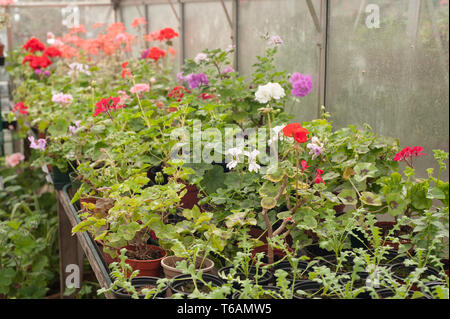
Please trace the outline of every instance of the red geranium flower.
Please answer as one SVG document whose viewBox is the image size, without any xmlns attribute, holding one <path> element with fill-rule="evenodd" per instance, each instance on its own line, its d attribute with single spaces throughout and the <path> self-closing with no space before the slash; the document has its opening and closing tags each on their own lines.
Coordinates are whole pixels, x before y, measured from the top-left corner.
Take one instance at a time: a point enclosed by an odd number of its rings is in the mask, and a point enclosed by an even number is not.
<svg viewBox="0 0 450 319">
<path fill-rule="evenodd" d="M 166 52 L 157 47 L 152 47 L 149 52 L 147 56 L 147 58 L 153 59 L 155 62 L 166 55 Z"/>
<path fill-rule="evenodd" d="M 37 51 L 44 51 L 46 47 L 45 45 L 36 38 L 30 38 L 23 47 L 24 49 L 33 53 Z"/>
<path fill-rule="evenodd" d="M 322 183 L 326 184 L 325 183 L 322 178 L 321 176 L 324 172 L 323 170 L 319 169 L 316 170 L 317 173 L 317 177 L 316 175 L 315 182 L 317 184 Z"/>
<path fill-rule="evenodd" d="M 207 93 L 203 93 L 199 95 L 198 98 L 201 99 L 205 100 L 212 99 L 216 98 L 216 96 L 212 94 Z"/>
<path fill-rule="evenodd" d="M 101 113 L 105 113 L 110 111 L 112 110 L 116 110 L 125 107 L 125 105 L 118 105 L 119 101 L 120 103 L 120 98 L 118 97 L 110 97 L 106 98 L 102 98 L 99 102 L 96 103 L 96 109 L 94 114 L 92 115 L 95 117 Z"/>
<path fill-rule="evenodd" d="M 177 33 L 171 28 L 165 28 L 160 30 L 158 35 L 156 39 L 160 41 L 169 40 L 175 37 L 178 37 L 178 33 Z"/>
<path fill-rule="evenodd" d="M 427 154 L 421 152 L 425 149 L 422 147 L 416 146 L 411 148 L 410 146 L 406 147 L 398 153 L 397 153 L 393 159 L 395 161 L 403 161 L 412 167 L 412 158 L 422 156 Z"/>
<path fill-rule="evenodd" d="M 305 171 L 309 166 L 307 164 L 306 160 L 301 160 L 301 163 L 302 171 Z"/>
<path fill-rule="evenodd" d="M 129 62 L 124 62 L 124 64 L 123 62 L 121 66 L 122 68 L 122 78 L 125 78 L 126 76 L 130 76 L 132 75 L 129 69 L 125 67 L 127 66 Z"/>
<path fill-rule="evenodd" d="M 300 143 L 305 143 L 308 139 L 307 135 L 310 133 L 298 123 L 290 123 L 283 128 L 283 132 L 285 136 L 289 137 L 293 137 L 296 142 Z"/>
<path fill-rule="evenodd" d="M 28 62 L 31 68 L 36 69 L 46 68 L 47 67 L 52 64 L 51 60 L 45 55 L 42 56 L 28 55 L 26 56 L 25 56 L 23 62 L 22 60 L 22 64 L 24 64 Z"/>
<path fill-rule="evenodd" d="M 20 102 L 18 103 L 13 107 L 12 111 L 14 112 L 18 111 L 20 113 L 25 115 L 28 114 L 28 110 L 27 112 L 28 107 L 24 105 L 24 102 Z"/>
<path fill-rule="evenodd" d="M 62 52 L 58 49 L 55 47 L 49 47 L 44 51 L 44 55 L 51 57 L 60 57 L 62 56 Z"/>
<path fill-rule="evenodd" d="M 186 89 L 182 86 L 175 86 L 168 95 L 169 98 L 173 98 L 177 100 L 177 102 L 180 102 L 185 93 L 191 93 L 191 91 L 187 89 Z"/>
</svg>

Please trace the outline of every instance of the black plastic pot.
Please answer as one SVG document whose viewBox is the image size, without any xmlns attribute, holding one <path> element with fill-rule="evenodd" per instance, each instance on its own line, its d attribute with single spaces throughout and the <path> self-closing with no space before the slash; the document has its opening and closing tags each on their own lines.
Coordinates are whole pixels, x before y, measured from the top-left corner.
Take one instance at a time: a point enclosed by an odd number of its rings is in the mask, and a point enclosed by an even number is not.
<svg viewBox="0 0 450 319">
<path fill-rule="evenodd" d="M 358 230 L 353 230 L 353 233 L 356 235 L 350 234 L 349 233 L 349 237 L 352 249 L 353 248 L 361 248 L 366 249 L 368 248 L 370 244 L 366 236 L 366 234 Z"/>
<path fill-rule="evenodd" d="M 330 251 L 320 248 L 319 244 L 313 244 L 315 245 L 310 245 L 305 247 L 304 250 L 307 255 L 308 256 L 312 258 L 318 257 L 321 256 L 326 256 L 330 255 Z"/>
<path fill-rule="evenodd" d="M 389 289 L 380 289 L 382 290 L 378 290 L 377 293 L 380 299 L 387 299 L 395 296 L 395 292 Z M 411 299 L 411 296 L 412 298 L 414 292 L 410 290 L 406 299 Z M 431 299 L 431 297 L 425 294 L 423 294 L 425 295 L 416 299 Z"/>
<path fill-rule="evenodd" d="M 293 277 L 293 269 L 289 262 L 285 261 L 283 261 L 276 265 L 275 266 L 273 270 L 274 273 L 279 269 L 285 270 L 288 274 L 289 275 L 285 278 L 290 282 L 292 282 L 294 278 Z M 307 276 L 308 276 L 308 273 L 313 269 L 308 269 L 308 263 L 306 262 L 300 261 L 298 265 L 298 269 L 301 273 L 300 275 Z M 295 278 L 295 282 L 305 280 L 309 280 L 306 278 Z M 298 277 L 299 273 L 297 276 Z"/>
<path fill-rule="evenodd" d="M 142 287 L 146 285 L 157 285 L 157 281 L 162 278 L 144 276 L 140 276 L 133 278 L 131 281 L 132 284 L 136 289 Z M 113 292 L 114 296 L 118 299 L 131 299 L 131 295 L 127 293 L 124 289 L 125 288 L 121 288 L 116 291 Z M 168 286 L 166 286 L 161 292 L 156 295 L 156 298 L 163 298 L 166 296 L 166 292 L 168 288 Z M 139 295 L 140 300 L 141 299 L 145 299 L 145 295 Z"/>
<path fill-rule="evenodd" d="M 353 289 L 357 289 L 366 286 L 366 279 L 368 278 L 369 274 L 368 272 L 358 272 L 357 274 L 362 282 L 353 282 Z M 364 291 L 358 294 L 356 298 L 359 299 L 372 299 L 369 289 L 366 291 Z M 345 286 L 351 279 L 349 278 L 342 278 L 339 280 L 341 285 Z M 350 272 L 346 274 L 350 277 L 352 276 L 352 272 Z M 381 288 L 378 288 L 374 287 L 375 290 L 381 290 Z"/>
<path fill-rule="evenodd" d="M 190 274 L 183 274 L 177 276 L 172 279 L 174 280 L 170 282 L 169 286 L 173 294 L 178 293 L 179 293 L 183 295 L 187 298 L 187 296 L 192 292 L 186 292 L 183 288 L 184 285 L 191 283 L 193 283 L 193 280 Z M 208 274 L 203 274 L 202 277 L 203 281 L 207 282 L 211 282 L 212 286 L 219 287 L 223 286 L 223 281 L 218 277 L 214 275 Z M 197 285 L 200 287 L 204 286 L 201 282 L 197 282 Z"/>
<path fill-rule="evenodd" d="M 73 171 L 71 167 L 69 165 L 66 172 L 62 172 L 57 166 L 53 166 L 51 171 L 50 173 L 54 186 L 56 190 L 62 190 L 64 186 L 71 183 L 70 177 L 69 174 Z"/>
<path fill-rule="evenodd" d="M 317 257 L 320 266 L 325 266 L 335 271 L 337 267 L 337 262 L 336 257 L 334 254 L 330 254 L 325 256 Z M 343 273 L 348 272 L 353 270 L 354 261 L 350 260 L 345 260 L 340 266 L 338 273 Z"/>
<path fill-rule="evenodd" d="M 263 286 L 269 285 L 273 280 L 274 278 L 273 274 L 269 271 L 266 271 L 264 275 L 258 280 L 257 284 Z M 220 278 L 224 281 L 228 281 L 227 277 L 230 272 L 231 269 L 233 269 L 233 266 L 227 266 L 229 267 L 224 267 L 220 269 L 219 269 L 218 273 Z M 249 273 L 252 275 L 256 274 L 257 267 L 251 267 Z M 237 281 L 233 282 L 233 287 L 240 290 L 241 286 Z M 242 277 L 239 279 L 245 279 L 245 274 L 242 272 L 237 272 L 237 276 Z M 259 268 L 258 274 L 261 274 L 262 271 Z"/>
<path fill-rule="evenodd" d="M 408 276 L 411 272 L 415 271 L 416 267 L 414 266 L 407 266 L 402 263 L 398 263 L 393 265 L 389 268 L 390 272 L 392 272 L 392 277 L 401 283 L 405 282 L 404 281 Z M 437 277 L 439 277 L 439 271 L 435 268 L 431 266 L 427 266 L 427 269 L 422 273 L 422 277 L 429 277 L 427 276 L 433 275 Z M 400 274 L 398 273 L 403 270 L 403 272 L 408 273 L 408 275 L 406 275 Z"/>
<path fill-rule="evenodd" d="M 279 287 L 271 286 L 263 286 L 261 287 L 265 290 L 269 290 L 277 292 L 281 291 Z M 240 292 L 236 292 L 232 295 L 232 299 L 250 299 L 248 298 L 239 298 L 241 297 L 241 293 Z M 268 298 L 264 298 L 262 299 L 266 299 Z M 269 295 L 268 297 L 270 297 Z"/>
<path fill-rule="evenodd" d="M 318 297 L 322 297 L 321 292 L 323 288 L 323 286 L 319 283 L 314 281 L 308 280 L 304 280 L 306 281 L 301 281 L 297 282 L 294 286 L 294 292 L 293 298 L 296 299 L 307 299 L 307 297 L 302 297 L 299 296 L 295 293 L 297 290 L 301 290 L 311 295 L 312 298 Z M 327 299 L 335 299 L 328 296 L 324 298 Z"/>
</svg>

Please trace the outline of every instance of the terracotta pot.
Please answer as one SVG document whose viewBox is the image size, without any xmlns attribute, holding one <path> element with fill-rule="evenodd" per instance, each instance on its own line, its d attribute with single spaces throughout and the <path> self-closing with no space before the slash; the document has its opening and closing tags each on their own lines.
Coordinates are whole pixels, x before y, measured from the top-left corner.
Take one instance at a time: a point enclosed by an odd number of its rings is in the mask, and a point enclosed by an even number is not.
<svg viewBox="0 0 450 319">
<path fill-rule="evenodd" d="M 176 262 L 186 259 L 185 258 L 176 256 L 167 256 L 161 260 L 161 265 L 164 271 L 165 278 L 172 278 L 177 276 L 183 274 L 182 270 L 176 268 Z M 212 274 L 214 267 L 214 262 L 206 257 L 204 260 L 201 258 L 196 260 L 196 269 L 200 269 L 200 264 L 203 260 L 202 268 L 203 273 L 207 273 Z"/>
<path fill-rule="evenodd" d="M 97 240 L 94 242 L 96 242 L 102 257 L 103 257 L 104 260 L 108 265 L 116 261 L 119 259 L 111 257 L 109 254 L 104 251 L 104 242 L 101 240 Z"/>
<path fill-rule="evenodd" d="M 139 276 L 161 277 L 161 260 L 166 257 L 167 253 L 164 249 L 158 246 L 152 245 L 147 244 L 147 249 L 161 251 L 162 257 L 156 259 L 150 260 L 141 260 L 129 258 L 126 259 L 126 263 L 130 265 L 133 270 L 139 270 Z M 125 247 L 128 251 L 135 251 L 137 247 L 129 245 Z M 120 249 L 116 252 L 120 255 Z"/>
</svg>

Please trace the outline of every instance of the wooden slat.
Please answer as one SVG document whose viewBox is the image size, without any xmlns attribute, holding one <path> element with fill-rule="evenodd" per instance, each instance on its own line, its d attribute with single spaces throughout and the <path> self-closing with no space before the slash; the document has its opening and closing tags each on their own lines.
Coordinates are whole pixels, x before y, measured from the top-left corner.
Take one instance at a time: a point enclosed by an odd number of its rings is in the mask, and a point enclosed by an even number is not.
<svg viewBox="0 0 450 319">
<path fill-rule="evenodd" d="M 96 249 L 96 245 L 92 240 L 89 235 L 85 232 L 76 232 L 76 237 L 72 235 L 71 229 L 79 223 L 77 219 L 74 214 L 74 210 L 71 204 L 68 195 L 63 191 L 57 191 L 57 197 L 62 209 L 61 210 L 64 214 L 67 219 L 70 223 L 70 229 L 65 228 L 64 231 L 63 236 L 71 236 L 74 238 L 76 238 L 88 260 L 97 279 L 99 283 L 102 288 L 108 288 L 111 283 L 109 276 L 101 257 Z M 115 296 L 108 294 L 105 296 L 109 299 L 113 299 Z"/>
</svg>

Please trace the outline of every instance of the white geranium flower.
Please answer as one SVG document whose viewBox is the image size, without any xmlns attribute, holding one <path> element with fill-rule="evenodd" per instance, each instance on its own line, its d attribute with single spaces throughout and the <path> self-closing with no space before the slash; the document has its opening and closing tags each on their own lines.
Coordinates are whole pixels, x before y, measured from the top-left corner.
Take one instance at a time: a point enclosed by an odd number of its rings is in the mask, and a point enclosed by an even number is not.
<svg viewBox="0 0 450 319">
<path fill-rule="evenodd" d="M 249 165 L 249 171 L 251 172 L 253 171 L 257 173 L 260 169 L 260 164 L 259 166 L 256 162 L 256 159 L 260 152 L 258 150 L 254 150 L 251 152 L 246 151 L 245 150 L 244 155 L 248 157 Z"/>
<path fill-rule="evenodd" d="M 270 82 L 265 85 L 261 86 L 259 86 L 257 92 L 255 93 L 255 97 L 258 102 L 264 104 L 268 103 L 271 99 L 275 99 L 277 100 L 285 96 L 285 92 L 283 88 L 277 83 L 274 83 Z"/>
<path fill-rule="evenodd" d="M 195 63 L 199 64 L 202 61 L 208 61 L 208 57 L 207 54 L 203 53 L 198 53 L 196 57 L 194 59 Z"/>
<path fill-rule="evenodd" d="M 277 100 L 282 98 L 285 96 L 285 92 L 283 88 L 282 88 L 280 84 L 276 83 L 270 83 L 271 85 L 271 92 L 272 98 Z"/>
<path fill-rule="evenodd" d="M 268 103 L 270 101 L 271 97 L 271 91 L 270 87 L 267 86 L 269 85 L 265 85 L 263 86 L 259 86 L 257 92 L 255 93 L 255 97 L 258 102 L 264 104 Z"/>
<path fill-rule="evenodd" d="M 228 154 L 232 156 L 234 158 L 225 166 L 230 170 L 234 168 L 238 165 L 239 161 L 238 155 L 239 156 L 243 152 L 241 148 L 235 147 L 237 148 L 231 148 L 227 150 L 226 154 Z"/>
</svg>

